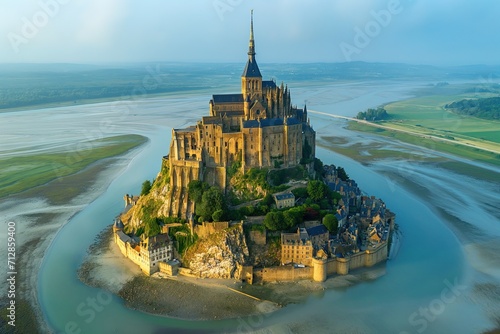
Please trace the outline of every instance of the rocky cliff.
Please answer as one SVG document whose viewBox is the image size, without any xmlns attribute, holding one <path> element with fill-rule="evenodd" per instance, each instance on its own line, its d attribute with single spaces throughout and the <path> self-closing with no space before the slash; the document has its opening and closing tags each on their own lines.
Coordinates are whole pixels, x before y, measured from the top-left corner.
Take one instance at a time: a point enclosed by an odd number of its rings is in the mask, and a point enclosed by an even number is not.
<svg viewBox="0 0 500 334">
<path fill-rule="evenodd" d="M 217 232 L 197 241 L 194 245 L 187 250 L 183 258 L 183 266 L 189 267 L 192 273 L 197 276 L 207 278 L 234 278 L 236 270 L 238 265 L 244 265 L 249 255 L 248 249 L 242 225 L 238 224 L 221 231 Z"/>
<path fill-rule="evenodd" d="M 149 218 L 162 218 L 171 216 L 172 199 L 175 187 L 172 186 L 171 181 L 171 172 L 168 160 L 164 159 L 161 170 L 158 174 L 152 185 L 151 189 L 148 194 L 140 196 L 136 204 L 127 212 L 120 217 L 126 226 L 126 231 L 129 233 L 136 230 L 142 226 L 144 227 L 144 222 Z"/>
</svg>

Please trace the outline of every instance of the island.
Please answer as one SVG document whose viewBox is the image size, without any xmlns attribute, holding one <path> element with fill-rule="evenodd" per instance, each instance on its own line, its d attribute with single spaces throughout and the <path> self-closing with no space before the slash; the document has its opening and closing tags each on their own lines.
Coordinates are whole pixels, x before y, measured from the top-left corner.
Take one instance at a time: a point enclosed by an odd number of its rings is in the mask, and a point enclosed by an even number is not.
<svg viewBox="0 0 500 334">
<path fill-rule="evenodd" d="M 395 229 L 395 216 L 381 199 L 365 195 L 342 167 L 323 164 L 315 155 L 316 135 L 308 117 L 307 106 L 300 108 L 292 104 L 290 89 L 282 83 L 278 85 L 274 80 L 263 80 L 256 58 L 252 15 L 247 63 L 241 75 L 241 93 L 213 95 L 209 103 L 209 114 L 190 127 L 172 130 L 169 154 L 163 157 L 161 170 L 153 182 L 145 181 L 140 195 L 124 195 L 125 209 L 116 219 L 113 225 L 113 240 L 124 256 L 139 266 L 145 275 L 182 276 L 201 278 L 231 279 L 250 284 L 283 281 L 310 280 L 323 283 L 331 275 L 345 275 L 357 268 L 373 266 L 387 260 L 392 233 Z"/>
</svg>

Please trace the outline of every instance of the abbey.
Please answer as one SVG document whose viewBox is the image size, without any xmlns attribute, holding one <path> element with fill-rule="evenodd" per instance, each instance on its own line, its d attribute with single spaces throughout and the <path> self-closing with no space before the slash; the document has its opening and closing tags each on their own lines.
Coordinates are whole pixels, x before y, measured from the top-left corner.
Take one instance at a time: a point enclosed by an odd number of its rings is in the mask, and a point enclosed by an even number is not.
<svg viewBox="0 0 500 334">
<path fill-rule="evenodd" d="M 241 77 L 241 93 L 214 95 L 209 103 L 209 115 L 202 118 L 196 125 L 183 129 L 173 129 L 169 156 L 165 157 L 165 162 L 170 168 L 170 185 L 171 193 L 167 211 L 168 216 L 189 217 L 194 211 L 194 203 L 188 203 L 187 186 L 191 180 L 201 180 L 225 190 L 228 184 L 227 169 L 235 164 L 244 171 L 253 168 L 282 168 L 293 167 L 302 162 L 312 161 L 315 155 L 315 132 L 309 122 L 306 105 L 302 110 L 292 105 L 289 89 L 282 84 L 278 86 L 274 81 L 263 81 L 256 59 L 252 14 L 248 55 L 247 62 Z"/>
</svg>

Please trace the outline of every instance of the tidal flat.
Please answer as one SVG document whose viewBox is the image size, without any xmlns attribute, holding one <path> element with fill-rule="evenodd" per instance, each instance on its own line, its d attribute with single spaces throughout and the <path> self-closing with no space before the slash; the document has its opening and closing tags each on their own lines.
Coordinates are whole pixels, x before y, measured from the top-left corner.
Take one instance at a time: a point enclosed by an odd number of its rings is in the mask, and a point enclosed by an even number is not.
<svg viewBox="0 0 500 334">
<path fill-rule="evenodd" d="M 82 209 L 106 187 L 106 181 L 114 174 L 122 159 L 128 155 L 133 154 L 133 150 L 142 145 L 148 140 L 144 137 L 136 135 L 128 136 L 126 135 L 97 141 L 99 148 L 81 152 L 85 158 L 70 165 L 65 164 L 68 153 L 56 153 L 43 155 L 46 157 L 57 157 L 67 170 L 63 175 L 58 175 L 52 168 L 52 160 L 48 159 L 35 160 L 36 156 L 5 158 L 0 163 L 5 163 L 14 170 L 19 171 L 23 162 L 28 161 L 41 167 L 33 172 L 34 178 L 24 179 L 22 173 L 17 172 L 13 179 L 21 178 L 14 183 L 19 193 L 13 194 L 12 186 L 6 190 L 6 196 L 0 200 L 1 220 L 6 223 L 10 221 L 16 222 L 17 230 L 16 238 L 18 247 L 16 265 L 18 269 L 17 298 L 18 307 L 16 312 L 17 322 L 16 330 L 20 333 L 42 333 L 48 331 L 39 308 L 37 296 L 37 274 L 43 257 L 47 248 L 57 232 L 66 221 L 77 211 Z M 1 317 L 6 319 L 6 308 L 2 307 Z M 6 229 L 1 229 L 0 238 L 5 238 Z M 3 306 L 8 301 L 1 299 L 0 302 Z M 40 179 L 36 178 L 37 172 L 41 171 Z M 2 262 L 0 268 L 5 269 Z M 7 331 L 8 327 L 0 329 Z"/>
<path fill-rule="evenodd" d="M 100 160 L 120 155 L 144 143 L 148 139 L 138 135 L 123 135 L 121 136 L 109 137 L 80 143 L 76 151 L 50 152 L 18 156 L 7 157 L 0 159 L 0 168 L 2 172 L 0 179 L 0 198 L 13 195 L 58 179 L 58 182 L 64 182 L 65 177 L 79 172 L 90 166 L 94 163 Z M 68 187 L 64 188 L 57 192 L 50 192 L 49 199 L 53 201 L 61 201 L 61 196 L 66 196 L 70 198 L 79 191 L 75 185 L 74 190 Z"/>
<path fill-rule="evenodd" d="M 26 285 L 28 296 L 41 331 L 62 331 L 70 321 L 77 323 L 82 330 L 91 332 L 98 329 L 102 332 L 140 330 L 147 332 L 175 331 L 196 332 L 236 332 L 241 324 L 238 320 L 192 322 L 150 315 L 127 308 L 121 298 L 111 297 L 101 313 L 88 323 L 76 313 L 78 306 L 88 298 L 102 293 L 102 289 L 87 286 L 79 281 L 76 274 L 95 238 L 123 208 L 122 197 L 124 193 L 139 193 L 141 181 L 154 179 L 160 168 L 161 157 L 168 152 L 170 128 L 188 126 L 206 112 L 210 92 L 199 95 L 190 93 L 138 100 L 129 105 L 114 102 L 0 114 L 0 135 L 3 145 L 2 152 L 25 154 L 42 149 L 54 149 L 66 144 L 73 145 L 89 137 L 102 119 L 114 123 L 105 136 L 136 134 L 149 137 L 150 141 L 140 149 L 120 158 L 102 173 L 91 173 L 80 181 L 88 187 L 88 192 L 72 197 L 71 201 L 50 204 L 38 193 L 18 201 L 16 196 L 0 201 L 2 221 L 17 220 L 20 232 L 20 245 L 29 245 L 30 236 L 42 237 L 29 255 L 34 267 L 22 263 L 24 273 L 33 273 Z M 469 288 L 429 325 L 429 332 L 481 332 L 494 327 L 498 312 L 495 301 L 482 293 L 476 295 L 474 291 L 490 291 L 495 277 L 472 268 L 463 250 L 470 244 L 451 233 L 445 219 L 429 211 L 428 207 L 440 206 L 461 215 L 467 225 L 476 222 L 482 235 L 499 220 L 491 212 L 498 208 L 490 195 L 497 196 L 496 183 L 479 183 L 477 190 L 487 184 L 487 197 L 470 191 L 455 192 L 465 186 L 456 183 L 461 177 L 448 178 L 446 170 L 434 175 L 440 182 L 440 189 L 449 189 L 436 199 L 428 196 L 429 190 L 419 195 L 404 191 L 411 184 L 403 181 L 420 176 L 420 157 L 429 155 L 428 150 L 416 155 L 414 147 L 391 148 L 385 143 L 377 144 L 386 151 L 399 151 L 401 159 L 391 159 L 386 152 L 377 165 L 369 161 L 364 166 L 332 151 L 318 150 L 323 161 L 345 167 L 351 177 L 357 180 L 362 189 L 381 198 L 397 212 L 403 235 L 400 254 L 387 263 L 387 274 L 375 280 L 365 280 L 348 288 L 328 289 L 257 319 L 263 330 L 305 332 L 313 326 L 320 332 L 331 330 L 360 333 L 418 331 L 407 319 L 420 307 L 428 306 L 443 291 L 443 280 L 457 280 Z M 309 109 L 349 115 L 366 108 L 411 96 L 417 84 L 402 88 L 401 82 L 364 82 L 338 84 L 310 83 L 302 89 L 294 88 L 299 104 L 307 100 Z M 313 116 L 311 121 L 319 136 L 342 137 L 341 141 L 378 142 L 375 138 L 343 129 L 337 124 Z M 41 215 L 48 222 L 44 229 L 38 225 L 33 215 Z M 245 318 L 247 332 L 258 330 L 249 318 Z M 27 136 L 40 138 L 35 148 Z M 72 291 L 63 299 L 57 297 L 61 291 Z M 475 178 L 466 180 L 464 184 L 476 184 Z M 388 176 L 382 174 L 390 168 L 395 172 Z M 391 322 L 381 321 L 389 314 Z M 426 181 L 425 186 L 433 187 L 432 183 Z M 484 271 L 488 264 L 479 266 Z M 122 319 L 111 323 L 109 319 Z M 238 91 L 238 81 L 233 90 Z M 15 128 L 6 124 L 16 124 Z"/>
</svg>

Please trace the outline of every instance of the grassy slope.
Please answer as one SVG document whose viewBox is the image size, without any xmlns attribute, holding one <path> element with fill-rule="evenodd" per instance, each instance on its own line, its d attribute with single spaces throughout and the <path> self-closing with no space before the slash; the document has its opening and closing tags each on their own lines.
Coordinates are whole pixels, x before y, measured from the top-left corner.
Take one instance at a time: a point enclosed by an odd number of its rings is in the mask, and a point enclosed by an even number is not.
<svg viewBox="0 0 500 334">
<path fill-rule="evenodd" d="M 89 166 L 96 161 L 122 154 L 131 149 L 146 142 L 147 138 L 137 135 L 123 135 L 86 142 L 86 149 L 75 152 L 65 152 L 49 153 L 34 155 L 0 159 L 0 170 L 2 170 L 0 177 L 0 198 L 20 192 L 46 183 L 57 178 L 63 177 L 74 174 Z"/>
</svg>

